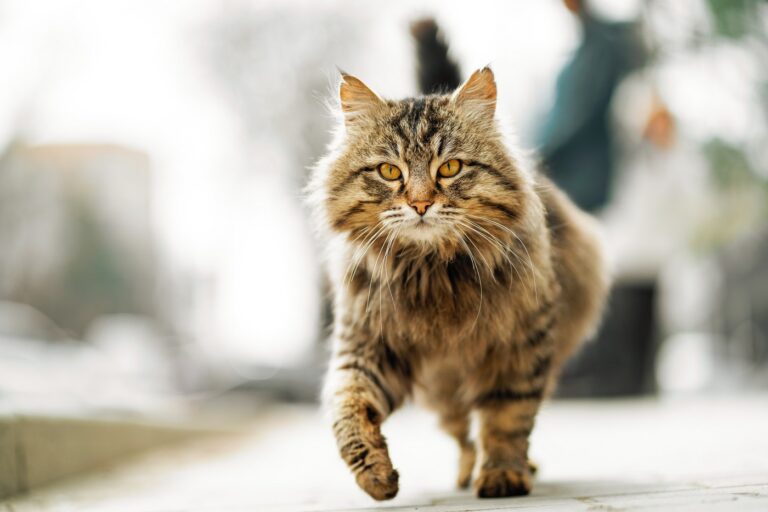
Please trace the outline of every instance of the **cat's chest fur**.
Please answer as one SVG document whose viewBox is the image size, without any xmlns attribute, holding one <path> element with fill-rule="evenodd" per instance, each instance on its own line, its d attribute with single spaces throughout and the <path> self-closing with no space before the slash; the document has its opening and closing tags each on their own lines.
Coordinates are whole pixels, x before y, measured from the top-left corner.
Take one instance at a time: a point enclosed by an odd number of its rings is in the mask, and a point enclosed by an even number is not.
<svg viewBox="0 0 768 512">
<path fill-rule="evenodd" d="M 477 353 L 482 347 L 512 344 L 524 329 L 527 316 L 536 309 L 534 283 L 511 267 L 496 266 L 491 273 L 481 263 L 461 254 L 447 261 L 427 255 L 421 258 L 408 258 L 395 255 L 385 270 L 381 261 L 375 273 L 372 267 L 366 266 L 354 288 L 359 298 L 357 314 L 364 316 L 372 331 L 381 333 L 383 339 L 396 348 L 426 355 Z M 365 308 L 361 307 L 365 296 Z"/>
</svg>

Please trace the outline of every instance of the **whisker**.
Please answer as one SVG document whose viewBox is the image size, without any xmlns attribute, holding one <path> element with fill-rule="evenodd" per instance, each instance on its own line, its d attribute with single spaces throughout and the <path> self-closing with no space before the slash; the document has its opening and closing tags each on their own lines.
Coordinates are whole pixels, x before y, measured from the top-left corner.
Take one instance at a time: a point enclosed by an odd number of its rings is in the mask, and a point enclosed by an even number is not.
<svg viewBox="0 0 768 512">
<path fill-rule="evenodd" d="M 381 280 L 379 276 L 377 276 L 378 270 L 379 261 L 381 257 L 384 248 L 389 238 L 392 234 L 392 232 L 389 232 L 377 255 L 372 272 L 372 278 L 369 282 L 369 287 L 366 302 L 366 307 L 365 309 L 366 313 L 369 312 L 370 299 L 371 295 L 372 285 L 374 279 L 379 279 L 379 287 L 381 284 Z"/>
<path fill-rule="evenodd" d="M 466 243 L 464 239 L 464 233 L 458 228 L 453 228 L 460 233 L 458 240 L 464 245 L 477 278 L 479 287 L 480 299 L 477 312 L 475 318 L 469 332 L 473 331 L 479 318 L 483 303 L 483 291 L 482 280 L 476 260 L 470 248 Z"/>
<path fill-rule="evenodd" d="M 456 221 L 456 222 L 470 229 L 491 244 L 497 248 L 502 257 L 506 260 L 509 265 L 513 267 L 518 274 L 517 268 L 507 255 L 508 249 L 501 241 L 476 223 L 466 220 Z M 493 276 L 495 281 L 495 276 Z"/>
<path fill-rule="evenodd" d="M 385 225 L 377 223 L 374 227 L 379 226 L 370 236 L 366 237 L 361 247 L 358 247 L 352 257 L 353 267 L 350 274 L 348 265 L 348 275 L 345 281 L 348 286 L 349 284 L 354 277 L 362 259 L 364 258 L 372 245 L 380 236 L 386 228 Z"/>
<path fill-rule="evenodd" d="M 393 306 L 393 311 L 394 309 L 396 313 L 396 308 L 397 308 L 395 300 L 392 291 L 391 286 L 391 282 L 387 270 L 387 275 L 386 277 L 387 281 L 387 285 L 392 302 Z M 391 249 L 396 239 L 400 232 L 400 229 L 397 229 L 386 251 L 384 256 L 385 260 L 387 260 Z M 387 268 L 389 267 L 384 267 Z"/>
<path fill-rule="evenodd" d="M 508 253 L 512 253 L 512 255 L 517 256 L 513 249 L 508 245 L 503 243 L 499 238 L 495 236 L 476 222 L 467 221 L 477 228 L 483 231 L 489 237 L 495 242 L 497 247 L 507 262 L 515 271 L 519 279 L 523 282 L 524 281 L 519 271 L 516 266 L 509 258 Z"/>
<path fill-rule="evenodd" d="M 387 210 L 381 213 L 380 216 L 382 219 L 387 218 L 396 217 L 400 217 L 404 216 L 404 214 L 398 207 L 397 209 Z"/>
<path fill-rule="evenodd" d="M 528 258 L 529 264 L 531 271 L 532 278 L 534 285 L 534 291 L 537 304 L 539 306 L 539 299 L 538 294 L 536 277 L 536 273 L 534 269 L 532 259 L 526 245 L 520 237 L 516 233 L 512 232 L 513 236 L 519 241 L 525 251 Z"/>
<path fill-rule="evenodd" d="M 351 274 L 348 268 L 349 274 L 346 285 L 350 283 L 354 276 L 360 263 L 371 246 L 381 233 L 383 232 L 384 227 L 383 225 L 378 227 L 375 231 L 366 237 L 361 245 L 357 247 L 351 259 Z"/>
<path fill-rule="evenodd" d="M 519 269 L 509 257 L 509 252 L 522 263 L 525 263 L 509 244 L 505 243 L 477 222 L 472 221 L 470 218 L 481 220 L 488 220 L 496 224 L 495 221 L 467 213 L 466 218 L 452 221 L 461 224 L 471 229 L 490 243 L 495 246 L 501 255 L 512 268 L 523 286 L 527 285 L 526 281 L 522 276 Z M 538 297 L 536 284 L 534 281 L 533 290 L 538 304 Z M 497 224 L 507 231 L 511 231 L 503 225 Z M 510 282 L 510 287 L 512 286 L 512 282 Z"/>
<path fill-rule="evenodd" d="M 356 247 L 354 252 L 348 264 L 345 279 L 345 284 L 349 284 L 354 276 L 359 259 L 359 254 L 364 251 L 363 249 L 366 245 L 370 236 L 374 236 L 370 232 L 379 225 L 378 224 L 373 226 L 364 228 L 363 233 L 351 241 L 354 243 L 364 233 L 363 241 L 359 247 Z M 352 272 L 350 276 L 350 271 Z"/>
<path fill-rule="evenodd" d="M 493 277 L 493 269 L 488 262 L 483 253 L 479 248 L 474 242 L 471 237 L 467 236 L 466 239 L 477 251 L 478 255 L 485 265 L 485 266 L 488 271 L 489 275 Z M 464 226 L 467 227 L 469 226 Z"/>
<path fill-rule="evenodd" d="M 516 238 L 523 248 L 526 253 L 528 260 L 528 264 L 532 281 L 533 281 L 534 291 L 535 297 L 538 305 L 539 302 L 535 269 L 529 252 L 526 245 L 520 237 L 510 228 L 492 219 L 483 219 L 477 216 L 471 216 L 474 218 L 484 220 L 493 224 L 504 230 L 511 235 Z M 511 252 L 520 261 L 525 264 L 525 262 L 511 247 Z"/>
</svg>

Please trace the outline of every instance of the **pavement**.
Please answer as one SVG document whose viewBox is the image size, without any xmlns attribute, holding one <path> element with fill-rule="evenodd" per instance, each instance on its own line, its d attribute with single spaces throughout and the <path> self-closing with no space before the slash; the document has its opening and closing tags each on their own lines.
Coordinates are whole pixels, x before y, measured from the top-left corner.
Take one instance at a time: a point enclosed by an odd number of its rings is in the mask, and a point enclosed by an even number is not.
<svg viewBox="0 0 768 512">
<path fill-rule="evenodd" d="M 545 404 L 532 438 L 531 456 L 541 467 L 531 496 L 483 501 L 453 487 L 458 453 L 450 440 L 437 429 L 435 416 L 411 406 L 395 414 L 384 426 L 394 463 L 400 474 L 400 492 L 394 500 L 378 504 L 361 492 L 337 455 L 327 420 L 315 406 L 265 405 L 235 433 L 203 438 L 159 450 L 83 477 L 52 485 L 0 504 L 0 512 L 63 511 L 94 512 L 260 512 L 364 510 L 415 511 L 525 510 L 547 511 L 682 510 L 768 510 L 768 394 L 601 401 L 557 401 Z"/>
</svg>

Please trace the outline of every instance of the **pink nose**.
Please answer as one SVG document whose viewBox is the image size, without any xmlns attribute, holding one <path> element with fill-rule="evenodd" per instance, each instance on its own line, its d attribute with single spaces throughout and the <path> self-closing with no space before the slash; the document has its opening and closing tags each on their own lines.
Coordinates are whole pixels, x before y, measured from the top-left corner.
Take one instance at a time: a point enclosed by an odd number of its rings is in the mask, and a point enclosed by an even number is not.
<svg viewBox="0 0 768 512">
<path fill-rule="evenodd" d="M 408 203 L 418 214 L 423 216 L 427 210 L 433 203 L 432 201 L 412 201 Z"/>
</svg>

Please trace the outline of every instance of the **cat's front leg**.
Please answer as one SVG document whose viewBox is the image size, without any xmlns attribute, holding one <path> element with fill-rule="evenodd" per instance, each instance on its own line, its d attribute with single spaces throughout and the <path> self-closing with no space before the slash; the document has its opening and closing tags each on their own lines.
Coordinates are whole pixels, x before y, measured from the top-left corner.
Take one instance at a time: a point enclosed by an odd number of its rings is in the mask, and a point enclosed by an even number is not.
<svg viewBox="0 0 768 512">
<path fill-rule="evenodd" d="M 375 351 L 346 349 L 336 350 L 326 382 L 325 398 L 333 419 L 333 429 L 341 456 L 354 474 L 358 485 L 376 500 L 392 499 L 398 493 L 398 474 L 391 463 L 385 439 L 380 430 L 381 423 L 403 401 L 403 394 L 392 373 L 386 369 L 381 357 Z"/>
<path fill-rule="evenodd" d="M 480 424 L 480 438 L 483 450 L 483 457 L 480 472 L 475 482 L 475 489 L 479 497 L 500 497 L 525 495 L 530 492 L 532 484 L 532 472 L 528 457 L 529 437 L 534 425 L 534 420 L 542 399 L 542 392 L 536 389 L 524 391 L 517 391 L 509 389 L 498 389 L 488 393 L 478 408 Z"/>
<path fill-rule="evenodd" d="M 483 453 L 481 469 L 474 486 L 479 497 L 499 497 L 530 494 L 535 466 L 528 459 L 529 438 L 540 406 L 547 393 L 547 382 L 551 375 L 554 352 L 553 334 L 554 312 L 550 302 L 540 308 L 539 312 L 532 317 L 525 335 L 511 352 L 509 358 L 497 357 L 488 361 L 489 367 L 500 369 L 491 383 L 486 384 L 476 397 L 474 405 L 478 412 L 480 427 L 479 436 Z"/>
</svg>

